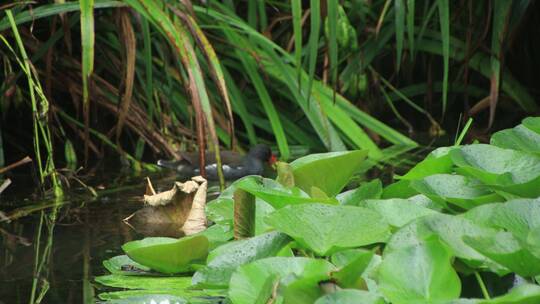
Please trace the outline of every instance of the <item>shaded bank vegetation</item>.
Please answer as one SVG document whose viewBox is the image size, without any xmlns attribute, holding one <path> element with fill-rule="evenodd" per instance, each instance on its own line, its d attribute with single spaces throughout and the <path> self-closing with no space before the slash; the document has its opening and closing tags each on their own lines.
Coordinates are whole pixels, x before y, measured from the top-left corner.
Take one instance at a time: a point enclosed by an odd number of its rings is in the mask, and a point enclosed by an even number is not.
<svg viewBox="0 0 540 304">
<path fill-rule="evenodd" d="M 391 162 L 395 156 L 418 145 L 411 137 L 426 133 L 432 136 L 455 133 L 459 118 L 478 117 L 475 134 L 482 137 L 495 122 L 497 128 L 514 124 L 522 117 L 537 111 L 537 84 L 532 81 L 538 66 L 537 41 L 529 38 L 538 35 L 538 4 L 531 1 L 404 1 L 317 1 L 141 1 L 85 1 L 53 4 L 12 3 L 3 6 L 0 18 L 2 70 L 1 102 L 2 116 L 0 167 L 21 158 L 32 150 L 43 179 L 54 176 L 55 167 L 92 164 L 107 155 L 119 155 L 137 168 L 144 161 L 153 161 L 157 156 L 175 158 L 179 149 L 209 148 L 217 151 L 219 146 L 240 149 L 260 141 L 275 143 L 284 161 L 305 147 L 312 151 L 337 151 L 347 149 L 368 149 L 370 159 Z M 511 111 L 503 116 L 496 112 Z"/>
</svg>

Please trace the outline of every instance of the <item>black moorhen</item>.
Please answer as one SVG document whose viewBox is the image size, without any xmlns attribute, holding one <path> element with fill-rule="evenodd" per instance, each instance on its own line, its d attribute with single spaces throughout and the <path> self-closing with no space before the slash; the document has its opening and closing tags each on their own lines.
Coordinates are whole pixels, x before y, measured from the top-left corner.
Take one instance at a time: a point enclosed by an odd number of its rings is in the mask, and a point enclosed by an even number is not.
<svg viewBox="0 0 540 304">
<path fill-rule="evenodd" d="M 252 147 L 249 151 L 247 155 L 243 156 L 235 152 L 229 151 L 224 151 L 220 152 L 224 177 L 227 180 L 235 180 L 247 175 L 261 175 L 264 170 L 265 163 L 271 164 L 277 160 L 272 153 L 270 148 L 263 144 L 259 144 Z M 158 166 L 176 170 L 178 174 L 186 177 L 195 176 L 200 174 L 199 165 L 199 153 L 187 153 L 181 152 L 182 159 L 177 161 L 158 160 Z M 205 152 L 206 167 L 205 167 L 207 179 L 212 180 L 218 180 L 217 167 L 214 152 Z"/>
</svg>

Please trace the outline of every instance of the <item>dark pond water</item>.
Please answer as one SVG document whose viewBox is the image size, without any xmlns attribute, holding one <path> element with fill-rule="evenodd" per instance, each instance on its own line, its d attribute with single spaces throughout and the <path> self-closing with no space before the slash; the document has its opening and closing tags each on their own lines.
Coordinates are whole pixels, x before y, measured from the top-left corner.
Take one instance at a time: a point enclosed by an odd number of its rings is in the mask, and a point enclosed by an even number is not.
<svg viewBox="0 0 540 304">
<path fill-rule="evenodd" d="M 102 261 L 121 253 L 121 244 L 145 236 L 121 221 L 142 206 L 142 196 L 145 190 L 145 175 L 96 183 L 88 182 L 97 189 L 103 188 L 97 198 L 93 198 L 89 193 L 80 187 L 76 187 L 67 193 L 63 201 L 58 202 L 52 201 L 36 201 L 31 199 L 30 191 L 25 191 L 14 182 L 13 188 L 0 197 L 0 210 L 9 217 L 18 214 L 23 216 L 10 222 L 0 219 L 0 304 L 29 303 L 32 296 L 33 285 L 37 286 L 34 299 L 39 299 L 41 291 L 47 290 L 40 303 L 96 303 L 97 294 L 105 290 L 93 281 L 94 276 L 105 274 Z M 169 189 L 176 176 L 153 176 L 152 180 L 160 190 Z M 25 215 L 21 211 L 30 212 Z"/>
</svg>

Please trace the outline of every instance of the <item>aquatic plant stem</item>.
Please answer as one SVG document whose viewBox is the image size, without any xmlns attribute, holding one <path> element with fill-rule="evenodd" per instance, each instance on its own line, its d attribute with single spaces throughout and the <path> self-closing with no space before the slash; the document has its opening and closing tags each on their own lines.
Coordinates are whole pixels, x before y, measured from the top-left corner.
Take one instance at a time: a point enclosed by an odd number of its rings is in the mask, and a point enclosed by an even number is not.
<svg viewBox="0 0 540 304">
<path fill-rule="evenodd" d="M 476 270 L 474 273 L 476 280 L 477 280 L 480 287 L 483 295 L 485 299 L 490 299 L 490 296 L 484 283 L 480 275 Z"/>
<path fill-rule="evenodd" d="M 63 197 L 63 191 L 57 175 L 53 159 L 53 152 L 51 135 L 47 120 L 49 107 L 49 103 L 44 94 L 38 79 L 37 71 L 32 68 L 14 19 L 11 10 L 7 10 L 6 14 L 9 20 L 22 58 L 22 62 L 17 58 L 20 66 L 23 70 L 27 77 L 33 115 L 34 147 L 38 168 L 41 185 L 43 186 L 45 181 L 45 177 L 50 176 L 55 196 L 58 197 Z M 40 136 L 43 140 L 43 145 L 47 153 L 47 157 L 44 164 L 42 160 L 40 148 Z M 14 54 L 16 54 L 2 35 L 2 40 Z M 36 94 L 40 99 L 40 109 L 38 109 Z"/>
</svg>

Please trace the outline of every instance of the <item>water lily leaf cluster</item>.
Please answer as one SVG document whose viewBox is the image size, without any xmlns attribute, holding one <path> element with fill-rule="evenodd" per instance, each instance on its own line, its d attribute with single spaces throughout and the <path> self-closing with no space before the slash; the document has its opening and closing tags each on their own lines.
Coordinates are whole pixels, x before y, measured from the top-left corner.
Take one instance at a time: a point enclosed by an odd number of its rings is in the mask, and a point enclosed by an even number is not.
<svg viewBox="0 0 540 304">
<path fill-rule="evenodd" d="M 123 248 L 127 256 L 114 257 L 103 264 L 112 274 L 96 278 L 103 285 L 132 289 L 127 291 L 103 293 L 102 300 L 126 299 L 157 294 L 180 297 L 187 303 L 215 303 L 220 300 L 235 303 L 345 303 L 430 303 L 453 304 L 538 303 L 540 299 L 540 215 L 540 156 L 534 146 L 538 141 L 523 139 L 540 137 L 540 118 L 528 118 L 518 127 L 496 133 L 490 144 L 475 144 L 440 148 L 435 150 L 394 183 L 385 186 L 378 180 L 366 182 L 353 189 L 344 190 L 365 159 L 366 153 L 362 151 L 316 154 L 299 159 L 288 166 L 282 165 L 276 181 L 252 175 L 236 182 L 206 206 L 209 217 L 215 224 L 206 231 L 181 239 L 155 238 L 127 243 Z M 254 229 L 241 239 L 233 240 L 230 232 L 238 222 L 234 211 L 236 190 L 252 196 Z M 163 288 L 158 292 L 148 280 L 163 280 Z M 166 286 L 175 280 L 179 280 L 171 290 Z M 216 232 L 223 231 L 224 237 L 217 237 Z M 132 283 L 140 279 L 140 285 Z M 153 289 L 144 293 L 149 286 Z"/>
</svg>

